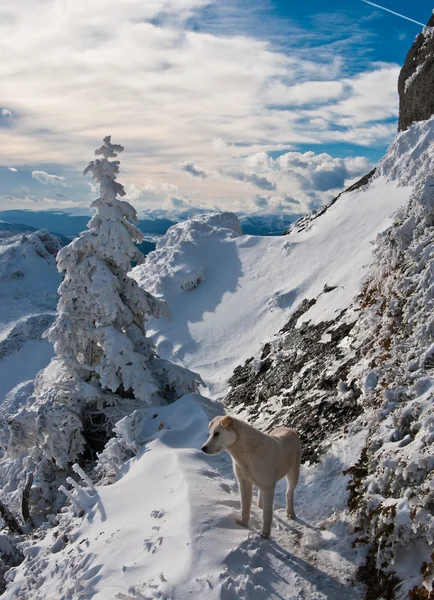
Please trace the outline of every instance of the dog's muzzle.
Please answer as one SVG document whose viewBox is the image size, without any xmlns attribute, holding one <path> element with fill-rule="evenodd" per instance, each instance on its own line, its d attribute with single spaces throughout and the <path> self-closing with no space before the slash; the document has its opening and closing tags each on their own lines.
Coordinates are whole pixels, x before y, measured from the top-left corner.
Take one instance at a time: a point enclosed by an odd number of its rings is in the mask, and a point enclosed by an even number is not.
<svg viewBox="0 0 434 600">
<path fill-rule="evenodd" d="M 208 448 L 205 444 L 204 447 L 203 445 L 201 449 L 204 453 L 208 453 Z"/>
</svg>

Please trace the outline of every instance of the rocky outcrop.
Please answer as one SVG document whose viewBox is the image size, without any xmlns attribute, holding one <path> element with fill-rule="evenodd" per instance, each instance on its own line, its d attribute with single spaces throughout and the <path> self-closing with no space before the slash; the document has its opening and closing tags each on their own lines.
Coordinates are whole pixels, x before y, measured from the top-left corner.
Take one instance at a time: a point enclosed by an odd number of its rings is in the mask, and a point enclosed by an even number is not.
<svg viewBox="0 0 434 600">
<path fill-rule="evenodd" d="M 348 351 L 350 333 L 358 316 L 345 309 L 336 319 L 315 324 L 303 320 L 303 316 L 317 300 L 304 301 L 282 329 L 272 340 L 264 345 L 259 360 L 252 357 L 243 365 L 236 368 L 230 380 L 231 388 L 224 403 L 249 420 L 260 422 L 267 431 L 281 425 L 295 427 L 300 434 L 302 442 L 302 461 L 316 462 L 323 451 L 323 444 L 342 428 L 356 419 L 363 409 L 358 400 L 363 391 L 352 381 L 344 385 L 349 371 L 359 357 L 358 351 Z M 334 287 L 326 286 L 323 293 L 333 293 Z"/>
<path fill-rule="evenodd" d="M 403 132 L 414 122 L 429 119 L 434 113 L 434 14 L 424 29 L 416 38 L 408 53 L 400 73 L 398 83 L 398 89 L 400 102 L 398 130 Z"/>
</svg>

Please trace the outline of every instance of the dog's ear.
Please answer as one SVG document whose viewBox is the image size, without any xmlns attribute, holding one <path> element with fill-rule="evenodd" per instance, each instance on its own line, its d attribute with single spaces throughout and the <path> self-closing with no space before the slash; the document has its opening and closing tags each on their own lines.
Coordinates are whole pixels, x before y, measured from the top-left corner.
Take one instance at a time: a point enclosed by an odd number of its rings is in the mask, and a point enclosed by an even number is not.
<svg viewBox="0 0 434 600">
<path fill-rule="evenodd" d="M 223 427 L 227 428 L 232 427 L 233 423 L 233 418 L 227 415 L 221 419 L 220 423 Z"/>
<path fill-rule="evenodd" d="M 211 429 L 213 425 L 220 417 L 216 417 L 212 419 L 209 423 L 209 429 Z"/>
</svg>

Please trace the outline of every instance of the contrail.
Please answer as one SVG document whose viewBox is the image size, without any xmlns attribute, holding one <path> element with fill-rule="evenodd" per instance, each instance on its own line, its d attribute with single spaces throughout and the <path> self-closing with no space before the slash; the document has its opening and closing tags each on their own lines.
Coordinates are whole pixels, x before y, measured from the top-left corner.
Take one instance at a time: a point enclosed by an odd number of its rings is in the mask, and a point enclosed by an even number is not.
<svg viewBox="0 0 434 600">
<path fill-rule="evenodd" d="M 394 15 L 402 18 L 409 21 L 422 26 L 423 28 L 426 25 L 422 23 L 405 16 L 401 14 L 384 7 L 374 3 L 368 0 L 360 0 L 363 2 L 374 7 L 381 9 L 390 13 Z"/>
</svg>

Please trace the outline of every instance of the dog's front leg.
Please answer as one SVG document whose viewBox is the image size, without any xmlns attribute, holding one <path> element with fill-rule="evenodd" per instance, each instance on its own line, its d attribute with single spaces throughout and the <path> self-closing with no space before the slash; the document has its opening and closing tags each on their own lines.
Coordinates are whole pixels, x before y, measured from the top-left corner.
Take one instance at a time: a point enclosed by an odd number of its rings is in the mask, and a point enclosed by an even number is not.
<svg viewBox="0 0 434 600">
<path fill-rule="evenodd" d="M 253 487 L 252 483 L 245 478 L 242 473 L 239 469 L 235 469 L 235 473 L 238 481 L 240 491 L 241 499 L 241 519 L 236 518 L 235 521 L 240 525 L 244 527 L 248 527 L 249 520 L 250 516 L 252 497 L 253 491 Z"/>
<path fill-rule="evenodd" d="M 267 488 L 261 490 L 261 497 L 263 504 L 263 525 L 261 535 L 264 538 L 268 538 L 270 537 L 273 512 L 274 498 L 275 486 Z"/>
</svg>

